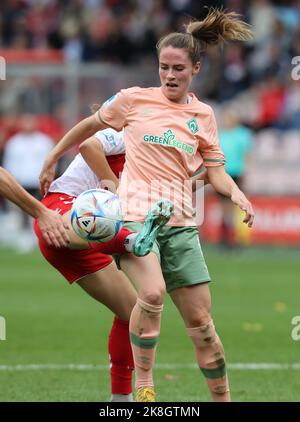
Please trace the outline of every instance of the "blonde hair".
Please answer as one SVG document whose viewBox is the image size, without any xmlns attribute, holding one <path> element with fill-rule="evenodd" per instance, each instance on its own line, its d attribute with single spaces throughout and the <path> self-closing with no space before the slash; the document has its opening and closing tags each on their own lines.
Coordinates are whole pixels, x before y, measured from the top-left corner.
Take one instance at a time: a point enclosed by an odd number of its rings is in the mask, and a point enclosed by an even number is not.
<svg viewBox="0 0 300 422">
<path fill-rule="evenodd" d="M 171 46 L 174 48 L 179 48 L 186 49 L 188 52 L 193 65 L 200 61 L 201 55 L 205 52 L 208 45 L 215 45 L 222 44 L 226 41 L 245 41 L 253 38 L 253 34 L 250 28 L 250 25 L 239 19 L 239 15 L 234 12 L 226 12 L 222 9 L 213 8 L 209 8 L 207 17 L 201 21 L 191 21 L 185 28 L 185 33 L 175 32 L 167 35 L 159 40 L 156 47 L 159 57 L 161 50 L 165 47 Z"/>
</svg>

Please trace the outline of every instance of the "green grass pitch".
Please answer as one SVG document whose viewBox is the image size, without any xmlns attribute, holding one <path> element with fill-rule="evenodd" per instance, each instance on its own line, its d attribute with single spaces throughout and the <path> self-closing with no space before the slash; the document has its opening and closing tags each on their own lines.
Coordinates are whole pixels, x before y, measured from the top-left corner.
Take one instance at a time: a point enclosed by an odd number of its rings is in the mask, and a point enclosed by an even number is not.
<svg viewBox="0 0 300 422">
<path fill-rule="evenodd" d="M 6 320 L 6 341 L 0 341 L 0 401 L 108 401 L 110 395 L 107 348 L 107 341 L 112 319 L 111 313 L 91 299 L 78 286 L 71 286 L 53 269 L 44 260 L 38 251 L 28 255 L 18 255 L 13 251 L 0 249 L 0 315 Z M 299 250 L 253 248 L 239 253 L 226 253 L 214 248 L 204 246 L 204 251 L 213 281 L 211 287 L 213 299 L 213 317 L 226 351 L 233 401 L 300 401 L 300 341 L 291 340 L 292 318 L 300 313 L 300 269 Z M 175 308 L 167 296 L 162 323 L 161 336 L 156 358 L 155 379 L 159 401 L 187 402 L 208 401 L 209 397 L 200 371 L 195 366 L 193 347 Z M 264 364 L 278 364 L 263 370 L 259 365 Z M 251 369 L 246 364 L 258 364 Z M 237 363 L 245 364 L 238 368 Z M 77 365 L 70 369 L 69 364 Z"/>
</svg>

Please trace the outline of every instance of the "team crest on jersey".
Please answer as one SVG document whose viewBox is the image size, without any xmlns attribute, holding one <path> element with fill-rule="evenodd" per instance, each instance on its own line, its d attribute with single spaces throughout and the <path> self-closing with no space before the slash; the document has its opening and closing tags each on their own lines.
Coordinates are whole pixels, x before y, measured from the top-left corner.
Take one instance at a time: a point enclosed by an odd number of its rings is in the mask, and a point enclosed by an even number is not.
<svg viewBox="0 0 300 422">
<path fill-rule="evenodd" d="M 111 105 L 111 103 L 115 101 L 117 95 L 116 94 L 114 95 L 107 100 L 106 100 L 102 106 L 102 107 L 106 109 L 107 108 Z"/>
<path fill-rule="evenodd" d="M 193 134 L 197 133 L 199 131 L 199 127 L 195 118 L 190 119 L 187 123 L 187 124 L 190 130 Z"/>
</svg>

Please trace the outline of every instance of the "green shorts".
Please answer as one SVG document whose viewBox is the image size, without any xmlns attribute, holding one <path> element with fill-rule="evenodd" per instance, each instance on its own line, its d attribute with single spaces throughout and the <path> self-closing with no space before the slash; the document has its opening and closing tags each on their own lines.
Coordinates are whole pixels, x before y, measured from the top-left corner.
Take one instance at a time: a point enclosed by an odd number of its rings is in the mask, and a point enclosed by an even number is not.
<svg viewBox="0 0 300 422">
<path fill-rule="evenodd" d="M 152 250 L 157 256 L 161 264 L 162 272 L 165 280 L 167 292 L 177 288 L 189 286 L 211 281 L 210 276 L 203 255 L 199 239 L 197 227 L 175 227 L 164 226 L 160 230 Z M 123 225 L 129 230 L 139 232 L 143 223 L 135 222 L 128 222 Z M 117 257 L 117 264 L 119 257 Z"/>
</svg>

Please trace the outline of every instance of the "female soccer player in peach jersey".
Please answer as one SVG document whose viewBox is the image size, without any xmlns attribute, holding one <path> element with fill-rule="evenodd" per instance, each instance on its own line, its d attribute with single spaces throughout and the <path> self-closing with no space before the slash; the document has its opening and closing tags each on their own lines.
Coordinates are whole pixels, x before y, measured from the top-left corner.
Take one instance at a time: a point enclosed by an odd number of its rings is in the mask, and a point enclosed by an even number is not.
<svg viewBox="0 0 300 422">
<path fill-rule="evenodd" d="M 174 215 L 157 237 L 157 245 L 147 257 L 139 258 L 122 254 L 119 267 L 134 281 L 138 291 L 138 298 L 130 319 L 130 334 L 136 370 L 136 401 L 156 401 L 152 374 L 156 347 L 158 341 L 165 288 L 169 292 L 182 317 L 195 348 L 197 361 L 206 380 L 213 401 L 230 401 L 230 395 L 223 347 L 214 327 L 211 315 L 211 298 L 208 284 L 210 278 L 200 246 L 197 228 L 192 213 L 191 201 L 192 187 L 185 182 L 203 162 L 206 166 L 210 182 L 215 190 L 227 196 L 245 212 L 244 222 L 251 228 L 254 216 L 251 204 L 226 173 L 224 167 L 224 156 L 219 146 L 215 118 L 211 107 L 199 101 L 189 90 L 193 79 L 200 71 L 202 57 L 207 45 L 217 45 L 227 40 L 247 40 L 253 36 L 249 28 L 233 11 L 229 13 L 211 8 L 203 21 L 194 21 L 187 25 L 185 33 L 172 33 L 162 38 L 157 45 L 161 86 L 157 88 L 133 88 L 122 90 L 116 95 L 107 100 L 96 114 L 82 121 L 69 131 L 47 158 L 41 174 L 41 186 L 46 189 L 52 181 L 56 161 L 68 149 L 100 129 L 111 126 L 117 130 L 124 128 L 126 152 L 126 161 L 119 188 L 119 196 L 127 207 L 127 227 L 137 231 L 150 204 L 168 190 L 175 207 Z"/>
</svg>

